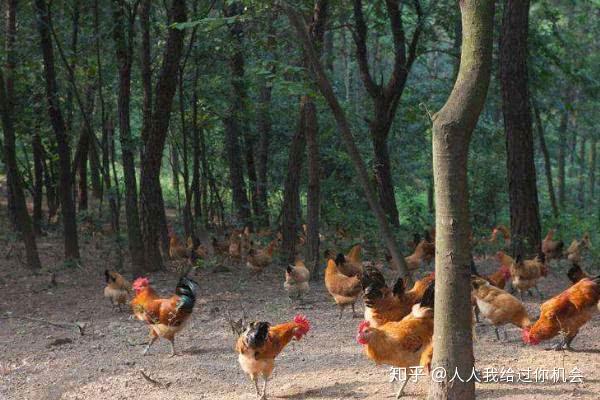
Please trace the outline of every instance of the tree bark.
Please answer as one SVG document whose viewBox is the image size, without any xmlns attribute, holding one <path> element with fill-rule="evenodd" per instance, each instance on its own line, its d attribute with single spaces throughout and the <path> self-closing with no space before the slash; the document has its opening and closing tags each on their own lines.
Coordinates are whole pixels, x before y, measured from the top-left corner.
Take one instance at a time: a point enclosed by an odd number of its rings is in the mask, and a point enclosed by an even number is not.
<svg viewBox="0 0 600 400">
<path fill-rule="evenodd" d="M 171 112 L 171 107 L 177 84 L 177 72 L 183 49 L 184 31 L 170 27 L 166 41 L 161 69 L 159 73 L 155 91 L 155 97 L 150 130 L 144 141 L 144 157 L 141 172 L 141 204 L 143 223 L 143 237 L 146 260 L 145 271 L 155 271 L 162 268 L 162 260 L 158 245 L 165 230 L 165 213 L 159 177 Z M 173 0 L 169 14 L 171 18 L 170 23 L 184 22 L 186 18 L 186 8 L 184 0 Z M 163 236 L 163 252 L 165 241 Z"/>
<path fill-rule="evenodd" d="M 320 172 L 318 134 L 318 123 L 315 104 L 309 96 L 304 96 L 302 102 L 302 107 L 304 108 L 305 128 L 305 133 L 307 149 L 308 186 L 307 193 L 307 219 L 306 264 L 311 273 L 311 276 L 316 277 L 319 264 L 319 248 L 320 244 L 319 233 L 320 190 Z"/>
<path fill-rule="evenodd" d="M 590 156 L 589 179 L 589 185 L 590 203 L 592 203 L 595 199 L 596 173 L 597 161 L 597 142 L 596 138 L 592 138 L 590 145 L 591 149 L 590 150 Z"/>
<path fill-rule="evenodd" d="M 125 190 L 125 209 L 127 225 L 128 243 L 134 275 L 139 275 L 144 271 L 145 259 L 138 205 L 137 184 L 135 165 L 135 145 L 131 133 L 130 116 L 131 73 L 133 50 L 133 20 L 126 24 L 125 0 L 112 0 L 113 22 L 113 36 L 119 72 L 119 85 L 117 105 L 120 138 Z M 126 35 L 126 25 L 129 33 Z"/>
<path fill-rule="evenodd" d="M 34 0 L 34 11 L 37 17 L 37 27 L 39 34 L 44 67 L 44 76 L 46 84 L 46 94 L 48 105 L 48 112 L 57 143 L 60 167 L 60 194 L 63 222 L 65 259 L 79 259 L 79 251 L 75 208 L 72 189 L 70 147 L 60 106 L 54 62 L 54 57 L 52 39 L 50 31 L 50 17 L 45 0 Z"/>
<path fill-rule="evenodd" d="M 38 254 L 35 235 L 30 217 L 28 213 L 22 181 L 17 162 L 16 153 L 16 137 L 12 117 L 14 91 L 13 86 L 13 75 L 16 64 L 14 50 L 16 31 L 16 16 L 17 0 L 8 0 L 7 4 L 6 17 L 6 70 L 7 78 L 5 82 L 4 71 L 0 67 L 0 109 L 4 139 L 4 159 L 8 185 L 10 189 L 12 204 L 16 221 L 26 252 L 27 263 L 30 269 L 35 270 L 41 269 L 41 265 Z"/>
<path fill-rule="evenodd" d="M 511 228 L 511 242 L 513 256 L 537 255 L 541 248 L 541 235 L 535 165 L 531 115 L 528 86 L 527 51 L 529 0 L 507 0 L 504 9 L 500 47 L 500 77 L 502 90 L 504 123 L 506 135 L 507 163 Z"/>
<path fill-rule="evenodd" d="M 392 258 L 392 269 L 399 269 L 402 276 L 410 280 L 410 276 L 404 258 L 399 249 L 389 225 L 387 218 L 372 187 L 368 172 L 355 142 L 345 114 L 335 94 L 332 86 L 326 75 L 303 18 L 291 7 L 284 5 L 287 16 L 294 27 L 304 48 L 307 62 L 310 67 L 315 78 L 315 82 L 321 93 L 327 102 L 335 118 L 341 137 L 358 176 L 359 181 L 369 205 L 376 218 L 382 238 Z"/>
<path fill-rule="evenodd" d="M 539 110 L 534 103 L 533 107 L 536 123 L 540 145 L 540 149 L 542 153 L 544 159 L 545 171 L 551 205 L 554 217 L 557 218 L 559 217 L 559 210 L 556 198 L 552 176 L 552 167 L 548 149 L 546 145 L 545 138 L 544 127 L 543 127 Z"/>
<path fill-rule="evenodd" d="M 299 116 L 299 120 L 296 132 L 292 138 L 288 153 L 287 176 L 284 185 L 284 200 L 282 208 L 282 250 L 284 262 L 293 263 L 296 255 L 296 246 L 297 236 L 299 229 L 298 210 L 300 203 L 299 191 L 300 177 L 302 169 L 303 150 L 305 142 L 306 122 L 306 104 L 302 102 Z"/>
<path fill-rule="evenodd" d="M 41 235 L 42 231 L 43 210 L 42 207 L 43 197 L 44 175 L 43 148 L 40 133 L 40 127 L 36 126 L 32 139 L 32 147 L 34 166 L 34 179 L 33 202 L 33 228 L 36 235 Z"/>
<path fill-rule="evenodd" d="M 565 166 L 567 145 L 566 140 L 566 136 L 569 119 L 569 112 L 565 106 L 562 113 L 558 130 L 558 135 L 559 139 L 558 144 L 559 151 L 558 160 L 558 199 L 561 210 L 564 208 L 566 197 L 566 183 Z"/>
<path fill-rule="evenodd" d="M 262 211 L 261 215 L 256 218 L 258 226 L 265 227 L 269 225 L 268 196 L 268 161 L 269 149 L 272 133 L 272 126 L 270 108 L 271 108 L 272 88 L 271 82 L 265 81 L 260 89 L 258 111 L 258 122 L 259 136 L 257 152 L 257 190 L 259 206 Z"/>
<path fill-rule="evenodd" d="M 585 181 L 586 155 L 586 151 L 587 137 L 582 135 L 580 143 L 579 152 L 579 169 L 578 184 L 579 188 L 578 192 L 578 199 L 579 205 L 581 209 L 585 209 Z"/>
<path fill-rule="evenodd" d="M 230 27 L 230 37 L 234 49 L 229 62 L 231 73 L 231 91 L 229 97 L 230 104 L 223 121 L 225 129 L 226 150 L 229 167 L 233 202 L 239 221 L 245 226 L 250 225 L 251 212 L 246 190 L 240 154 L 240 141 L 242 137 L 241 126 L 244 110 L 245 89 L 244 84 L 244 60 L 242 44 L 243 28 L 241 22 L 237 21 Z M 224 16 L 229 17 L 240 16 L 243 12 L 242 2 L 236 1 L 224 7 Z"/>
<path fill-rule="evenodd" d="M 434 327 L 432 369 L 443 368 L 447 373 L 445 378 L 434 381 L 430 384 L 429 399 L 471 400 L 475 398 L 474 379 L 468 379 L 473 371 L 474 363 L 472 335 L 472 317 L 470 312 L 461 312 L 457 310 L 470 310 L 471 294 L 470 262 L 471 258 L 467 166 L 470 139 L 484 105 L 489 83 L 492 65 L 494 0 L 463 0 L 459 2 L 462 16 L 463 35 L 460 67 L 454 87 L 446 103 L 440 111 L 433 116 L 433 164 L 435 184 L 436 222 L 436 273 Z M 449 382 L 456 372 L 463 378 Z"/>
</svg>

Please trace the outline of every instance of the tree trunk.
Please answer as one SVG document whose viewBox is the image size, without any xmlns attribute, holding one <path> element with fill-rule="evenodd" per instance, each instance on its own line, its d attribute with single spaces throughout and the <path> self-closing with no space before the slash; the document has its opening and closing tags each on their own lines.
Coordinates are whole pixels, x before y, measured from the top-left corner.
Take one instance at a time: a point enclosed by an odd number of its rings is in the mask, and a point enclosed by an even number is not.
<svg viewBox="0 0 600 400">
<path fill-rule="evenodd" d="M 302 169 L 303 150 L 305 144 L 307 104 L 302 101 L 300 109 L 298 126 L 290 145 L 288 154 L 287 175 L 284 185 L 284 193 L 282 211 L 282 245 L 283 261 L 289 263 L 293 263 L 296 255 L 296 246 L 297 236 L 299 229 L 298 210 L 300 203 L 299 191 L 300 177 Z"/>
<path fill-rule="evenodd" d="M 584 136 L 582 136 L 579 151 L 579 169 L 578 184 L 579 188 L 578 199 L 579 205 L 581 209 L 585 209 L 585 180 L 586 154 L 586 150 L 587 138 Z"/>
<path fill-rule="evenodd" d="M 232 194 L 234 206 L 240 222 L 246 226 L 250 224 L 250 205 L 247 197 L 240 154 L 240 139 L 242 138 L 241 123 L 244 111 L 245 88 L 244 83 L 244 60 L 242 43 L 243 29 L 241 22 L 237 21 L 230 27 L 230 37 L 234 49 L 229 61 L 231 73 L 231 82 L 230 105 L 224 120 L 227 158 L 229 165 Z M 235 1 L 224 8 L 224 16 L 229 17 L 240 16 L 243 12 L 243 6 L 241 2 Z"/>
<path fill-rule="evenodd" d="M 65 129 L 65 125 L 60 106 L 55 72 L 53 47 L 49 21 L 49 14 L 45 0 L 34 0 L 34 11 L 37 16 L 37 27 L 40 37 L 40 42 L 44 66 L 44 76 L 46 84 L 46 94 L 48 105 L 48 112 L 57 143 L 60 167 L 60 191 L 65 245 L 64 250 L 66 259 L 79 259 L 79 251 L 75 208 L 72 188 L 70 150 L 69 142 Z"/>
<path fill-rule="evenodd" d="M 553 212 L 554 217 L 557 218 L 559 217 L 559 211 L 553 184 L 551 159 L 550 158 L 547 146 L 546 147 L 544 128 L 542 124 L 541 117 L 538 109 L 534 103 L 533 108 L 538 132 L 538 136 L 540 144 L 540 148 L 544 159 L 545 171 L 551 205 Z"/>
<path fill-rule="evenodd" d="M 374 153 L 374 173 L 377 189 L 379 196 L 379 200 L 386 214 L 391 225 L 395 227 L 399 227 L 399 217 L 395 197 L 394 188 L 392 180 L 387 138 L 389 130 L 384 133 L 376 133 L 372 129 L 371 135 Z"/>
<path fill-rule="evenodd" d="M 527 46 L 529 1 L 507 0 L 504 10 L 500 48 L 500 77 L 502 90 L 504 123 L 506 135 L 507 159 L 511 229 L 512 256 L 530 256 L 537 255 L 541 248 L 541 239 L 537 188 L 531 116 L 527 76 Z"/>
<path fill-rule="evenodd" d="M 335 94 L 332 86 L 320 62 L 318 54 L 314 46 L 303 18 L 291 7 L 284 5 L 287 16 L 294 27 L 304 48 L 307 62 L 314 75 L 316 84 L 329 106 L 335 119 L 344 144 L 358 176 L 359 181 L 369 205 L 376 218 L 380 231 L 381 236 L 392 258 L 392 268 L 399 269 L 402 276 L 410 280 L 410 276 L 404 258 L 399 249 L 389 225 L 387 218 L 372 187 L 368 172 L 355 142 L 345 114 Z"/>
<path fill-rule="evenodd" d="M 569 112 L 565 106 L 562 113 L 558 130 L 558 135 L 559 139 L 558 144 L 559 151 L 558 160 L 558 197 L 560 208 L 564 209 L 566 197 L 566 178 L 565 171 L 567 143 L 566 142 L 566 136 L 569 119 Z"/>
<path fill-rule="evenodd" d="M 192 159 L 192 177 L 191 190 L 193 197 L 194 218 L 196 222 L 200 221 L 203 216 L 202 203 L 203 198 L 201 188 L 201 165 L 200 142 L 200 128 L 198 118 L 198 92 L 199 68 L 199 64 L 196 60 L 196 64 L 194 68 L 194 76 L 192 84 L 192 150 L 193 154 Z"/>
<path fill-rule="evenodd" d="M 32 224 L 27 208 L 22 181 L 17 162 L 16 153 L 16 137 L 12 119 L 13 99 L 14 94 L 13 85 L 13 77 L 15 66 L 14 48 L 16 31 L 16 16 L 17 0 L 8 0 L 7 4 L 6 17 L 6 71 L 7 77 L 6 82 L 2 68 L 0 68 L 0 108 L 4 138 L 4 161 L 6 169 L 7 181 L 10 192 L 14 214 L 25 249 L 28 267 L 33 270 L 39 270 L 41 266 L 38 254 L 35 235 Z"/>
<path fill-rule="evenodd" d="M 596 172 L 597 162 L 597 142 L 596 138 L 592 138 L 590 145 L 591 149 L 590 150 L 589 185 L 590 203 L 592 203 L 595 199 Z"/>
<path fill-rule="evenodd" d="M 258 123 L 259 136 L 257 152 L 257 188 L 258 200 L 262 214 L 257 217 L 257 224 L 261 227 L 265 227 L 269 225 L 268 197 L 268 162 L 269 148 L 272 132 L 271 111 L 270 113 L 272 93 L 272 86 L 271 82 L 265 81 L 261 87 L 259 95 Z"/>
<path fill-rule="evenodd" d="M 135 166 L 135 145 L 131 134 L 130 121 L 131 68 L 132 64 L 133 34 L 133 26 L 126 24 L 125 0 L 112 0 L 113 22 L 113 35 L 119 71 L 119 86 L 117 106 L 118 117 L 125 190 L 125 209 L 127 225 L 128 243 L 134 275 L 140 275 L 144 270 L 145 260 L 138 205 L 137 184 Z M 126 26 L 129 32 L 126 37 Z"/>
<path fill-rule="evenodd" d="M 155 271 L 162 268 L 162 260 L 158 245 L 161 238 L 165 250 L 165 213 L 159 177 L 171 112 L 171 107 L 177 84 L 177 72 L 183 49 L 184 31 L 170 27 L 166 41 L 161 69 L 159 73 L 155 91 L 155 97 L 150 130 L 144 141 L 144 158 L 141 171 L 141 203 L 143 226 L 143 237 L 146 260 L 145 271 Z M 185 0 L 173 0 L 170 12 L 171 19 L 170 23 L 184 22 L 186 18 Z"/>
<path fill-rule="evenodd" d="M 470 310 L 471 299 L 470 264 L 471 257 L 467 165 L 470 139 L 484 105 L 489 83 L 492 65 L 494 0 L 461 0 L 460 5 L 464 32 L 461 51 L 461 62 L 456 82 L 447 102 L 439 112 L 433 116 L 433 164 L 435 184 L 436 222 L 436 273 L 435 303 L 432 369 L 441 368 L 447 372 L 446 376 L 430 384 L 429 399 L 471 400 L 475 398 L 474 380 L 470 378 L 474 365 L 472 334 L 472 317 L 470 312 L 461 312 L 457 310 Z M 463 378 L 449 382 L 456 372 Z"/>
<path fill-rule="evenodd" d="M 310 97 L 304 96 L 302 102 L 302 107 L 304 108 L 305 128 L 305 132 L 307 147 L 308 184 L 307 195 L 307 231 L 306 254 L 306 264 L 311 272 L 311 276 L 316 277 L 319 264 L 319 248 L 320 244 L 319 233 L 320 190 L 320 172 L 318 134 L 318 123 L 315 104 Z"/>
<path fill-rule="evenodd" d="M 43 211 L 42 207 L 43 197 L 44 175 L 43 150 L 40 133 L 40 128 L 38 125 L 33 133 L 32 142 L 32 147 L 34 166 L 34 179 L 33 202 L 33 228 L 36 235 L 41 235 L 42 231 L 42 227 Z"/>
</svg>

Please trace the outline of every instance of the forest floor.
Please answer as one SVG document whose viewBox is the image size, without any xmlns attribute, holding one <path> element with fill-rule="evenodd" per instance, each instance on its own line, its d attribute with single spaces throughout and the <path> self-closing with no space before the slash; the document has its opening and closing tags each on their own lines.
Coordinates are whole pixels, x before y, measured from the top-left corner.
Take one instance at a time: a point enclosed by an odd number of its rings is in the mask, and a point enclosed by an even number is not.
<svg viewBox="0 0 600 400">
<path fill-rule="evenodd" d="M 130 319 L 128 312 L 114 311 L 103 296 L 103 272 L 105 268 L 115 268 L 115 251 L 108 241 L 82 240 L 82 266 L 65 266 L 61 263 L 62 243 L 55 234 L 41 238 L 39 247 L 46 270 L 35 276 L 24 269 L 22 249 L 15 245 L 2 246 L 0 258 L 0 399 L 30 400 L 79 399 L 179 399 L 255 399 L 252 384 L 239 368 L 233 348 L 234 339 L 227 321 L 228 316 L 240 318 L 242 306 L 249 320 L 266 320 L 276 323 L 288 320 L 298 312 L 290 304 L 282 287 L 283 274 L 281 266 L 273 265 L 259 278 L 251 277 L 244 267 L 230 266 L 215 271 L 203 270 L 194 277 L 200 283 L 199 300 L 189 323 L 177 337 L 176 346 L 180 355 L 170 359 L 168 341 L 158 341 L 146 357 L 141 354 L 149 331 L 142 322 Z M 356 328 L 360 320 L 351 318 L 349 311 L 339 321 L 338 312 L 321 279 L 312 283 L 307 300 L 311 308 L 303 311 L 312 323 L 312 331 L 302 340 L 287 347 L 279 357 L 268 390 L 270 399 L 384 399 L 393 397 L 398 383 L 390 383 L 390 368 L 376 365 L 365 357 L 355 339 Z M 575 352 L 544 351 L 552 342 L 533 347 L 524 347 L 518 328 L 508 327 L 508 341 L 497 341 L 492 327 L 486 323 L 477 325 L 475 351 L 477 369 L 485 374 L 486 368 L 522 370 L 564 368 L 566 379 L 575 366 L 583 374 L 583 383 L 477 383 L 478 399 L 597 399 L 600 392 L 600 317 L 596 317 L 581 330 L 574 343 Z M 552 274 L 541 282 L 540 288 L 546 299 L 569 286 L 563 272 L 566 266 L 555 266 Z M 152 283 L 166 296 L 171 294 L 176 284 L 176 274 L 164 272 L 150 275 Z M 409 383 L 405 390 L 405 399 L 424 398 L 429 380 L 422 378 L 416 383 Z M 55 327 L 33 318 L 60 323 L 85 323 L 85 335 L 80 335 L 75 327 Z M 539 298 L 526 297 L 526 306 L 532 316 L 539 315 Z M 491 272 L 497 265 L 492 260 L 481 263 L 481 273 Z M 161 384 L 154 384 L 144 378 L 141 371 Z"/>
</svg>

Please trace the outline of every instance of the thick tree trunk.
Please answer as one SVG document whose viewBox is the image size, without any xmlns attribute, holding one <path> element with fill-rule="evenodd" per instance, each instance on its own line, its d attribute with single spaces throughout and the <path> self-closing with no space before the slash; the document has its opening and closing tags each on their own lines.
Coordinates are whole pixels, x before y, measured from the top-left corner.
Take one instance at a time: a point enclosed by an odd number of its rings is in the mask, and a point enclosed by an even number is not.
<svg viewBox="0 0 600 400">
<path fill-rule="evenodd" d="M 65 259 L 79 259 L 79 251 L 75 208 L 72 189 L 71 168 L 71 152 L 59 101 L 54 62 L 53 44 L 50 30 L 48 9 L 45 0 L 34 0 L 34 11 L 37 17 L 37 26 L 39 34 L 44 66 L 44 76 L 46 83 L 46 94 L 48 105 L 48 112 L 57 143 L 60 166 L 60 190 L 64 235 Z"/>
<path fill-rule="evenodd" d="M 358 176 L 359 181 L 369 205 L 376 218 L 380 231 L 381 236 L 392 258 L 392 268 L 399 269 L 402 276 L 410 279 L 405 261 L 399 249 L 389 225 L 387 218 L 372 187 L 368 172 L 355 142 L 345 114 L 335 94 L 332 86 L 320 62 L 318 54 L 314 46 L 303 18 L 292 8 L 288 6 L 283 6 L 291 23 L 294 27 L 304 48 L 307 62 L 314 75 L 316 84 L 329 106 L 335 119 L 344 144 Z"/>
<path fill-rule="evenodd" d="M 170 28 L 166 41 L 161 69 L 159 73 L 155 91 L 155 97 L 150 130 L 144 141 L 144 156 L 141 173 L 141 200 L 143 235 L 146 260 L 145 271 L 155 271 L 162 268 L 162 259 L 159 249 L 159 239 L 162 239 L 163 251 L 165 250 L 165 240 L 164 235 L 166 226 L 165 213 L 159 177 L 171 112 L 171 107 L 177 84 L 177 72 L 183 49 L 184 30 Z M 184 0 L 173 0 L 169 14 L 171 18 L 170 23 L 184 22 L 186 18 L 186 8 Z"/>
<path fill-rule="evenodd" d="M 298 210 L 300 203 L 299 191 L 300 177 L 302 169 L 303 153 L 305 142 L 307 105 L 303 102 L 300 109 L 298 126 L 290 145 L 288 154 L 287 175 L 284 185 L 284 193 L 282 211 L 282 250 L 284 262 L 293 263 L 296 255 L 296 243 L 299 229 Z"/>
<path fill-rule="evenodd" d="M 305 126 L 305 133 L 307 148 L 307 161 L 308 177 L 307 200 L 307 231 L 306 254 L 306 264 L 311 272 L 311 276 L 316 277 L 319 264 L 319 248 L 320 244 L 319 233 L 320 190 L 320 172 L 318 134 L 318 123 L 315 104 L 310 97 L 305 96 L 302 101 L 304 110 Z"/>
<path fill-rule="evenodd" d="M 506 135 L 508 184 L 511 221 L 511 240 L 513 256 L 530 256 L 537 255 L 541 248 L 541 238 L 534 152 L 527 72 L 527 45 L 529 0 L 507 0 L 504 10 L 500 48 L 500 77 L 502 90 L 504 123 Z"/>
<path fill-rule="evenodd" d="M 16 30 L 16 14 L 17 0 L 8 0 L 7 4 L 6 17 L 6 53 L 7 57 L 6 66 L 7 78 L 5 82 L 4 71 L 0 67 L 0 109 L 4 139 L 4 161 L 6 168 L 7 182 L 10 189 L 12 204 L 17 225 L 25 247 L 27 262 L 30 269 L 35 270 L 41 269 L 41 265 L 38 254 L 35 235 L 32 224 L 27 208 L 22 181 L 17 162 L 16 153 L 16 137 L 12 119 L 13 99 L 14 92 L 13 87 L 13 77 L 15 66 L 14 49 Z"/>
<path fill-rule="evenodd" d="M 561 210 L 564 208 L 566 197 L 566 178 L 565 171 L 567 143 L 566 142 L 566 136 L 569 119 L 569 112 L 565 106 L 562 113 L 558 130 L 558 135 L 559 139 L 558 144 L 559 151 L 558 160 L 558 199 Z"/>
<path fill-rule="evenodd" d="M 545 138 L 544 128 L 542 124 L 541 117 L 538 108 L 534 105 L 533 107 L 536 123 L 540 145 L 540 149 L 542 153 L 544 159 L 545 171 L 551 205 L 553 212 L 554 217 L 557 218 L 559 217 L 559 210 L 557 202 L 553 183 L 552 174 L 552 167 L 548 149 L 546 145 Z"/>
<path fill-rule="evenodd" d="M 456 82 L 447 102 L 439 112 L 433 116 L 433 165 L 435 181 L 436 227 L 436 268 L 435 303 L 432 369 L 441 368 L 448 373 L 430 384 L 429 399 L 471 400 L 475 398 L 474 380 L 470 378 L 474 365 L 471 313 L 457 310 L 470 310 L 471 299 L 470 264 L 471 257 L 467 166 L 470 139 L 484 105 L 489 83 L 492 66 L 494 0 L 461 0 L 460 5 L 464 32 L 461 51 L 461 62 Z M 449 382 L 456 372 L 462 378 Z"/>
<path fill-rule="evenodd" d="M 388 147 L 388 131 L 384 133 L 377 133 L 372 129 L 371 135 L 374 153 L 374 172 L 376 184 L 380 202 L 392 226 L 399 227 L 399 217 L 395 198 L 394 187 L 391 174 L 391 168 Z"/>
<path fill-rule="evenodd" d="M 224 120 L 227 158 L 229 165 L 232 194 L 234 206 L 239 220 L 245 226 L 250 225 L 251 213 L 244 180 L 240 145 L 240 141 L 243 136 L 241 123 L 244 112 L 245 89 L 244 84 L 244 59 L 242 43 L 243 29 L 241 22 L 237 21 L 230 27 L 230 37 L 234 49 L 229 61 L 231 73 L 231 82 L 230 105 Z M 243 12 L 243 6 L 241 2 L 236 1 L 225 7 L 223 14 L 227 17 L 240 16 Z"/>
<path fill-rule="evenodd" d="M 113 10 L 113 35 L 119 71 L 119 86 L 117 107 L 118 117 L 125 190 L 125 208 L 127 225 L 128 243 L 134 275 L 141 274 L 144 270 L 145 260 L 138 205 L 137 184 L 135 165 L 135 145 L 131 134 L 130 121 L 130 105 L 131 79 L 133 26 L 126 24 L 125 0 L 112 0 Z M 129 34 L 126 36 L 125 30 L 127 25 Z"/>
</svg>

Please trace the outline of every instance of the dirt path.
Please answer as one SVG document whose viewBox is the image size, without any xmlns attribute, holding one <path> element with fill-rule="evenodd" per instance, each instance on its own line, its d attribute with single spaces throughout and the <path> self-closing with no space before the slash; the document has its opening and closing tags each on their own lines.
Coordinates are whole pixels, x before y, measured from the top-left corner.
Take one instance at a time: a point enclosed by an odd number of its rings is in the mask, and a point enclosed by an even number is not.
<svg viewBox="0 0 600 400">
<path fill-rule="evenodd" d="M 58 268 L 61 250 L 60 242 L 46 238 L 42 245 L 45 265 L 56 272 L 57 286 L 51 287 L 47 272 L 37 276 L 26 275 L 15 257 L 16 251 L 7 259 L 0 255 L 0 399 L 30 400 L 45 399 L 174 399 L 255 399 L 251 382 L 240 371 L 233 348 L 234 339 L 225 318 L 228 310 L 233 316 L 241 316 L 240 303 L 250 319 L 279 322 L 290 319 L 297 311 L 290 306 L 282 287 L 282 273 L 274 266 L 258 280 L 249 278 L 246 272 L 203 273 L 196 278 L 200 284 L 200 300 L 188 326 L 177 337 L 176 346 L 181 355 L 170 359 L 168 342 L 159 341 L 145 358 L 141 354 L 148 330 L 142 322 L 129 319 L 127 313 L 114 312 L 102 296 L 104 268 L 113 268 L 111 250 L 88 242 L 82 252 L 84 268 Z M 291 345 L 279 356 L 269 389 L 270 399 L 391 399 L 398 383 L 389 383 L 390 371 L 387 366 L 378 367 L 364 357 L 355 341 L 355 332 L 359 321 L 346 314 L 342 320 L 337 320 L 337 311 L 321 281 L 312 284 L 308 300 L 313 308 L 303 311 L 312 322 L 312 331 L 303 341 Z M 567 376 L 575 366 L 582 372 L 584 383 L 490 383 L 477 385 L 478 399 L 597 399 L 600 392 L 600 318 L 596 317 L 581 330 L 573 346 L 583 352 L 548 352 L 541 347 L 524 347 L 517 328 L 508 328 L 509 341 L 498 342 L 491 327 L 485 323 L 477 325 L 476 367 L 485 374 L 486 368 L 539 369 L 564 368 Z M 80 336 L 76 331 L 50 326 L 37 322 L 6 317 L 8 311 L 13 316 L 25 316 L 59 322 L 86 322 L 86 335 Z M 547 297 L 560 291 L 568 285 L 562 273 L 555 273 L 542 282 L 540 288 Z M 177 282 L 174 274 L 161 273 L 150 276 L 152 281 L 162 294 L 169 296 Z M 424 398 L 428 382 L 422 378 L 418 383 L 408 383 L 405 392 L 406 399 Z M 539 313 L 539 300 L 527 298 L 528 311 L 534 316 Z M 161 388 L 144 379 L 140 369 L 153 379 L 169 387 Z"/>
</svg>

